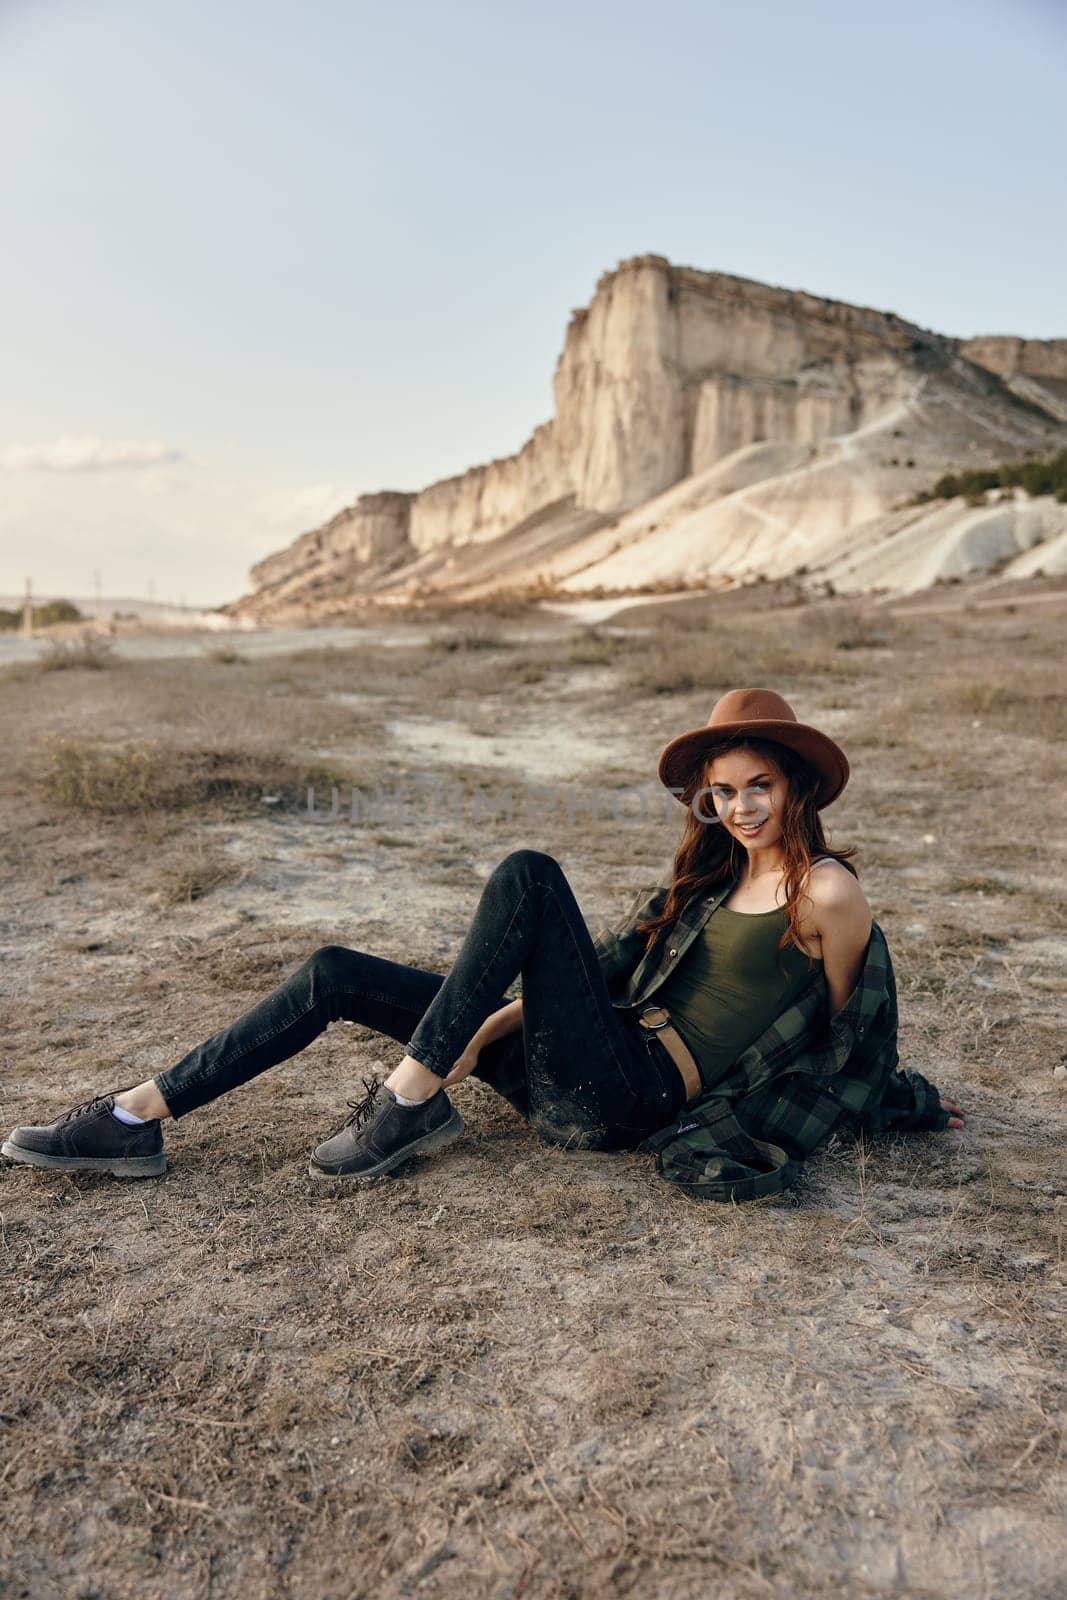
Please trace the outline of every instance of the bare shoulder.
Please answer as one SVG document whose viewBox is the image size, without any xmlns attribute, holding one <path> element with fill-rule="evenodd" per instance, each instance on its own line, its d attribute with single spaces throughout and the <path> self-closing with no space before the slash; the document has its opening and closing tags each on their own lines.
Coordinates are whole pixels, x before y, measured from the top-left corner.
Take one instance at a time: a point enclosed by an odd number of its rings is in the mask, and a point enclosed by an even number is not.
<svg viewBox="0 0 1067 1600">
<path fill-rule="evenodd" d="M 865 894 L 857 878 L 841 863 L 831 859 L 824 862 L 811 872 L 807 891 L 818 918 L 837 921 L 843 918 L 850 921 L 871 917 L 871 910 Z"/>
</svg>

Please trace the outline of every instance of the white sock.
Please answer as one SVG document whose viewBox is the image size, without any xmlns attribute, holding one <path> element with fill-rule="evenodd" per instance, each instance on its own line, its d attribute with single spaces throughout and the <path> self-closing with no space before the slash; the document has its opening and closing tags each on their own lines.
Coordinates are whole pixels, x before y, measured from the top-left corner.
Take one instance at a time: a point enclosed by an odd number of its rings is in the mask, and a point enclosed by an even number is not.
<svg viewBox="0 0 1067 1600">
<path fill-rule="evenodd" d="M 147 1120 L 114 1103 L 111 1109 L 112 1114 L 117 1120 L 130 1126 L 143 1125 Z"/>
<path fill-rule="evenodd" d="M 394 1090 L 390 1088 L 390 1092 L 398 1104 L 408 1107 L 424 1104 L 425 1100 L 415 1100 L 406 1098 L 399 1094 Z"/>
</svg>

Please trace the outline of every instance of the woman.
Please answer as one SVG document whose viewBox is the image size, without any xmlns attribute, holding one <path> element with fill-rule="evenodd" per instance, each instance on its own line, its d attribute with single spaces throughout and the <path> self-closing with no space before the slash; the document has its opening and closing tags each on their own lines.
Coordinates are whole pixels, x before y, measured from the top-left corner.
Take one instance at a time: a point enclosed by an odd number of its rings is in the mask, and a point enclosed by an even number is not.
<svg viewBox="0 0 1067 1600">
<path fill-rule="evenodd" d="M 371 1178 L 459 1137 L 465 1125 L 446 1092 L 472 1072 L 506 1098 L 547 1142 L 576 1148 L 657 1148 L 663 1174 L 713 1198 L 741 1198 L 785 1185 L 809 1150 L 843 1122 L 873 1126 L 888 1093 L 897 1126 L 963 1126 L 963 1111 L 915 1074 L 895 1074 L 895 996 L 882 938 L 845 852 L 826 847 L 818 812 L 844 788 L 849 768 L 843 753 L 828 737 L 798 722 L 787 702 L 769 690 L 739 690 L 722 696 L 705 727 L 673 739 L 660 756 L 659 775 L 689 812 L 671 877 L 618 929 L 592 937 L 556 859 L 530 848 L 513 851 L 490 874 L 458 956 L 447 977 L 337 945 L 321 946 L 269 996 L 151 1080 L 91 1098 L 48 1126 L 15 1128 L 1 1149 L 11 1160 L 39 1166 L 149 1177 L 165 1171 L 161 1122 L 186 1114 L 301 1050 L 333 1020 L 356 1021 L 406 1044 L 406 1054 L 383 1084 L 369 1082 L 342 1128 L 312 1152 L 312 1176 Z M 763 1129 L 733 1114 L 758 1106 L 784 1147 L 759 1138 Z M 873 1055 L 852 1012 L 881 1019 Z M 506 989 L 521 975 L 522 996 L 509 1001 Z M 813 1109 L 813 1080 L 827 1107 Z M 788 1048 L 777 1038 L 788 1024 Z"/>
</svg>

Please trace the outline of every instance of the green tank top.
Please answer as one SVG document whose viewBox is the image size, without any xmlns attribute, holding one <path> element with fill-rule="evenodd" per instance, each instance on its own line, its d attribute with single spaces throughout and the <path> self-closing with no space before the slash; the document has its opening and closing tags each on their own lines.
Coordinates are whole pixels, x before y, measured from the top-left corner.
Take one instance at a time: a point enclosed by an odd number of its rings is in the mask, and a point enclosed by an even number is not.
<svg viewBox="0 0 1067 1600">
<path fill-rule="evenodd" d="M 741 1054 L 796 998 L 823 966 L 817 958 L 810 967 L 808 957 L 791 942 L 779 951 L 778 942 L 787 924 L 784 908 L 761 913 L 739 913 L 720 906 L 714 911 L 676 969 L 656 992 L 655 1000 L 666 1007 L 677 1030 L 695 1057 L 705 1090 L 714 1087 Z"/>
</svg>

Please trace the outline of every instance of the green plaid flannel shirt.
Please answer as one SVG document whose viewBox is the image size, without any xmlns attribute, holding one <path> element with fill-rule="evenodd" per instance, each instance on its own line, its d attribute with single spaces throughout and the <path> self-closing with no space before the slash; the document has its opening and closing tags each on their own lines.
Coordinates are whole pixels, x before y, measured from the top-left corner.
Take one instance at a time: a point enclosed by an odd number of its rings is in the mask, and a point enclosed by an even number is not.
<svg viewBox="0 0 1067 1600">
<path fill-rule="evenodd" d="M 726 1078 L 685 1106 L 674 1122 L 646 1138 L 638 1148 L 655 1152 L 659 1174 L 696 1199 L 741 1201 L 782 1191 L 798 1179 L 805 1160 L 837 1130 L 847 1127 L 870 1134 L 943 1129 L 950 1120 L 935 1086 L 915 1070 L 898 1070 L 896 985 L 889 950 L 881 927 L 874 921 L 859 981 L 842 1009 L 830 1019 L 826 982 L 820 969 L 789 1009 L 771 1020 L 755 1042 L 737 1058 Z M 640 890 L 621 925 L 599 931 L 593 940 L 614 1007 L 625 1010 L 647 1002 L 679 962 L 711 914 L 735 887 L 733 882 L 710 895 L 694 896 L 675 923 L 660 931 L 644 955 L 644 936 L 633 929 L 637 919 L 661 911 L 669 889 L 661 883 Z"/>
</svg>

